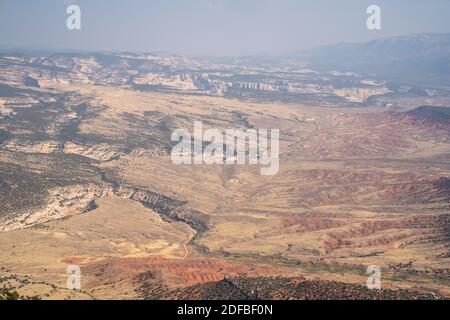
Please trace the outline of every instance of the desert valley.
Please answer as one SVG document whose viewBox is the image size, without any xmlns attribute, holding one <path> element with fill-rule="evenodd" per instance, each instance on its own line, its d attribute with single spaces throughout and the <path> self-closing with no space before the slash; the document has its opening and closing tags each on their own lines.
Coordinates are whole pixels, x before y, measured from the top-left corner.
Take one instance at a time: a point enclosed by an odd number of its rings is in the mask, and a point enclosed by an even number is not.
<svg viewBox="0 0 450 320">
<path fill-rule="evenodd" d="M 328 71 L 285 58 L 223 59 L 194 58 L 137 53 L 27 54 L 7 52 L 0 54 L 0 287 L 18 291 L 19 295 L 47 299 L 219 299 L 437 298 L 450 296 L 450 85 L 425 85 L 349 72 Z M 261 176 L 258 165 L 174 165 L 171 160 L 171 133 L 178 128 L 192 128 L 194 121 L 202 121 L 205 129 L 280 129 L 280 167 L 276 175 Z M 369 290 L 366 286 L 368 266 L 379 266 L 382 273 L 382 290 Z M 68 265 L 81 267 L 81 290 L 69 290 L 66 286 Z"/>
</svg>

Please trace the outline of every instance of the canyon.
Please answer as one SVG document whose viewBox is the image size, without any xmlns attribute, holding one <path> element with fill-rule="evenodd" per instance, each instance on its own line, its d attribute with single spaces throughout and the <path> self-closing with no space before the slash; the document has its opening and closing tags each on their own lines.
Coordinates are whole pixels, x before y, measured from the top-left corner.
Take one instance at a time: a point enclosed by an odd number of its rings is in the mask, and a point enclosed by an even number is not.
<svg viewBox="0 0 450 320">
<path fill-rule="evenodd" d="M 450 88 L 429 86 L 422 90 L 405 82 L 393 87 L 391 82 L 357 74 L 307 70 L 290 61 L 268 62 L 255 59 L 251 62 L 136 53 L 66 53 L 44 56 L 7 53 L 0 55 L 0 284 L 25 296 L 47 299 L 316 299 L 432 299 L 449 297 L 450 159 Z M 279 170 L 273 175 L 260 175 L 261 165 L 229 165 L 217 163 L 197 165 L 175 165 L 170 157 L 175 144 L 170 135 L 179 128 L 191 128 L 196 121 L 202 121 L 204 131 L 279 129 Z M 378 265 L 382 273 L 382 289 L 374 292 L 366 288 L 367 266 Z M 66 289 L 67 265 L 81 266 L 81 290 Z"/>
</svg>

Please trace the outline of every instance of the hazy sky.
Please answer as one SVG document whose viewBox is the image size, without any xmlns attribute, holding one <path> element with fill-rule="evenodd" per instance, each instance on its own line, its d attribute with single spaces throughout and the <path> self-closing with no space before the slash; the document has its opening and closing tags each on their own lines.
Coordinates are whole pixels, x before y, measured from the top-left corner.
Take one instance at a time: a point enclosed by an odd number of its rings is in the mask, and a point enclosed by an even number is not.
<svg viewBox="0 0 450 320">
<path fill-rule="evenodd" d="M 320 45 L 344 42 L 359 42 L 387 36 L 426 32 L 450 32 L 450 0 L 225 0 L 39 0 L 0 0 L 0 46 L 117 51 L 146 51 L 209 55 L 240 55 L 264 53 L 282 53 L 310 48 Z M 72 32 L 66 28 L 66 8 L 70 3 L 78 4 L 81 9 L 82 30 Z M 370 31 L 366 28 L 366 8 L 372 4 L 380 5 L 382 12 L 382 30 Z"/>
</svg>

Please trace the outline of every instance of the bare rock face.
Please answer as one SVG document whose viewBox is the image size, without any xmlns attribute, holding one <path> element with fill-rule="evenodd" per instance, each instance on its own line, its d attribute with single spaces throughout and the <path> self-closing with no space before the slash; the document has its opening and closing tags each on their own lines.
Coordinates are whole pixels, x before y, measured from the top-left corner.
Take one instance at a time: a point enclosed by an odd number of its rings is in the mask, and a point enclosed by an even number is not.
<svg viewBox="0 0 450 320">
<path fill-rule="evenodd" d="M 92 201 L 99 198 L 102 193 L 102 189 L 94 186 L 75 186 L 56 188 L 49 191 L 49 196 L 45 207 L 34 211 L 24 213 L 18 216 L 3 222 L 0 229 L 3 232 L 26 228 L 38 224 L 67 217 L 71 215 L 83 213 L 88 208 Z"/>
<path fill-rule="evenodd" d="M 0 231 L 3 232 L 26 228 L 39 224 L 84 213 L 89 211 L 95 207 L 95 201 L 103 197 L 114 196 L 139 202 L 152 209 L 162 215 L 189 223 L 193 220 L 192 216 L 184 219 L 182 215 L 178 216 L 176 212 L 184 203 L 150 191 L 124 186 L 115 186 L 111 184 L 105 183 L 101 185 L 92 184 L 84 185 L 73 185 L 65 187 L 59 187 L 49 190 L 49 194 L 43 207 L 29 210 L 17 216 L 3 218 L 0 221 Z"/>
<path fill-rule="evenodd" d="M 36 142 L 34 143 L 30 141 L 20 141 L 16 139 L 12 139 L 7 141 L 3 144 L 3 148 L 12 151 L 27 153 L 42 153 L 47 154 L 51 153 L 62 152 L 64 146 L 58 141 L 51 140 L 45 141 Z"/>
<path fill-rule="evenodd" d="M 117 146 L 105 144 L 89 145 L 81 145 L 70 142 L 65 143 L 54 140 L 40 141 L 36 142 L 30 141 L 22 141 L 15 139 L 11 139 L 4 142 L 2 147 L 7 150 L 16 152 L 20 152 L 32 154 L 35 153 L 50 154 L 55 153 L 76 154 L 94 160 L 104 162 L 110 161 L 126 154 Z M 138 151 L 133 154 L 137 155 Z"/>
<path fill-rule="evenodd" d="M 87 146 L 78 145 L 71 142 L 69 142 L 64 145 L 64 150 L 63 148 L 64 153 L 71 154 L 76 154 L 84 156 L 88 158 L 93 159 L 99 161 L 109 161 L 118 157 L 125 154 L 121 152 L 119 147 L 106 144 L 102 144 Z"/>
</svg>

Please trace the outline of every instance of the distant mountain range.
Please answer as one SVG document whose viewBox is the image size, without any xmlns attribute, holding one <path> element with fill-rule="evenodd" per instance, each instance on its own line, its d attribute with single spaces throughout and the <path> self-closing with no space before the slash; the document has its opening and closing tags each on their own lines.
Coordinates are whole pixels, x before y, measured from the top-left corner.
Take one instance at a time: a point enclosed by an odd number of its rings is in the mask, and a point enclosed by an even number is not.
<svg viewBox="0 0 450 320">
<path fill-rule="evenodd" d="M 450 33 L 442 34 L 430 34 L 416 34 L 375 40 L 365 43 L 352 43 L 326 46 L 299 53 L 296 58 L 308 62 L 311 68 L 322 71 L 331 70 L 346 72 L 353 72 L 368 76 L 373 76 L 382 79 L 421 85 L 446 86 L 450 84 Z"/>
<path fill-rule="evenodd" d="M 398 92 L 426 97 L 437 92 L 448 96 L 450 87 L 450 34 L 416 34 L 412 35 L 375 40 L 366 43 L 333 45 L 281 56 L 263 56 L 216 58 L 196 58 L 173 55 L 169 56 L 146 53 L 127 53 L 71 52 L 49 53 L 0 47 L 0 80 L 5 84 L 37 87 L 48 82 L 77 82 L 102 84 L 133 85 L 137 90 L 152 91 L 165 91 L 259 99 L 324 103 L 323 94 L 335 105 L 341 102 L 346 103 L 364 102 L 371 96 L 383 95 L 389 92 Z"/>
</svg>

